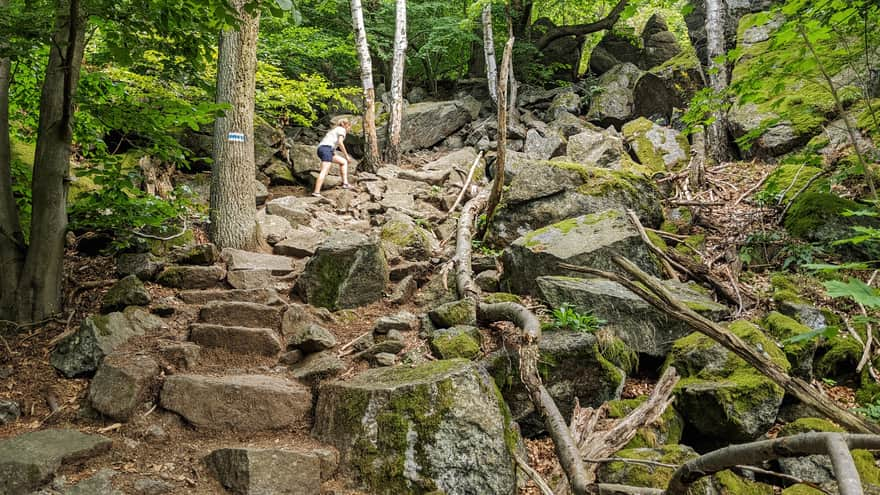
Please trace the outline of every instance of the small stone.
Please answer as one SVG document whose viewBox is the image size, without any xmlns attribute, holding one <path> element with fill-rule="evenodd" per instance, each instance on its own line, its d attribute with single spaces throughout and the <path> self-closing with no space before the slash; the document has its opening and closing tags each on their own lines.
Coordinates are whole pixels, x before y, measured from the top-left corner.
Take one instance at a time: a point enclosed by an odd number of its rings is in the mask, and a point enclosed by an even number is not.
<svg viewBox="0 0 880 495">
<path fill-rule="evenodd" d="M 327 378 L 335 375 L 345 369 L 345 364 L 332 352 L 326 351 L 308 355 L 302 362 L 298 363 L 291 368 L 294 377 L 304 381 Z"/>
<path fill-rule="evenodd" d="M 392 304 L 399 305 L 405 304 L 411 300 L 415 294 L 418 288 L 418 283 L 416 279 L 413 275 L 407 275 L 396 285 L 392 293 L 388 298 L 388 302 Z"/>
<path fill-rule="evenodd" d="M 4 425 L 16 421 L 21 415 L 20 405 L 17 402 L 10 400 L 0 400 L 0 425 Z"/>
<path fill-rule="evenodd" d="M 165 430 L 161 425 L 153 424 L 148 426 L 144 434 L 144 437 L 149 440 L 160 441 L 164 441 L 167 436 L 167 432 Z"/>
<path fill-rule="evenodd" d="M 382 352 L 377 354 L 374 358 L 377 364 L 381 366 L 393 366 L 396 362 L 396 355 L 389 353 Z"/>
<path fill-rule="evenodd" d="M 139 278 L 135 275 L 128 275 L 114 284 L 103 297 L 102 302 L 102 311 L 106 313 L 121 310 L 128 306 L 144 306 L 149 304 L 151 300 L 150 295 Z"/>
<path fill-rule="evenodd" d="M 413 331 L 419 329 L 419 324 L 418 317 L 411 313 L 404 311 L 391 316 L 385 316 L 378 319 L 374 327 L 374 333 L 379 334 L 387 334 L 390 330 L 407 331 Z"/>
<path fill-rule="evenodd" d="M 403 335 L 400 331 L 396 330 L 390 330 L 387 334 L 386 339 L 389 340 L 404 343 L 405 339 Z"/>
<path fill-rule="evenodd" d="M 296 349 L 283 353 L 279 359 L 279 363 L 285 365 L 291 365 L 295 364 L 299 362 L 303 359 L 304 355 L 303 351 L 299 349 Z"/>
<path fill-rule="evenodd" d="M 288 348 L 300 349 L 306 353 L 311 353 L 323 351 L 334 347 L 337 343 L 335 336 L 328 330 L 318 325 L 312 323 L 308 323 L 296 329 L 288 342 Z"/>
<path fill-rule="evenodd" d="M 160 495 L 171 492 L 174 488 L 174 485 L 166 481 L 150 478 L 142 478 L 137 480 L 133 483 L 132 487 L 136 495 Z"/>
<path fill-rule="evenodd" d="M 159 352 L 163 359 L 172 365 L 180 369 L 188 369 L 192 368 L 198 363 L 201 350 L 201 346 L 191 342 L 172 342 L 160 344 Z"/>
<path fill-rule="evenodd" d="M 185 265 L 197 265 L 208 266 L 213 264 L 218 261 L 220 257 L 220 253 L 218 249 L 215 245 L 209 243 L 189 247 L 176 252 L 173 257 L 176 264 Z"/>
<path fill-rule="evenodd" d="M 476 307 L 473 301 L 466 299 L 459 300 L 444 304 L 429 312 L 432 322 L 440 328 L 447 328 L 459 325 L 474 325 L 476 322 Z"/>
<path fill-rule="evenodd" d="M 176 313 L 178 304 L 180 303 L 179 300 L 173 297 L 165 297 L 155 302 L 150 308 L 151 313 L 161 317 L 170 317 Z"/>
</svg>

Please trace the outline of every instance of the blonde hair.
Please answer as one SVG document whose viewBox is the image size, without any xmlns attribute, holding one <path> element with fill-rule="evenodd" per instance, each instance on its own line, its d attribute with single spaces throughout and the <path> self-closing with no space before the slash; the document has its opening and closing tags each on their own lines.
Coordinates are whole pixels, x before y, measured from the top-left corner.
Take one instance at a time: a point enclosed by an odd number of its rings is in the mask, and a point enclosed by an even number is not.
<svg viewBox="0 0 880 495">
<path fill-rule="evenodd" d="M 351 126 L 351 122 L 346 118 L 341 118 L 343 119 L 339 119 L 336 123 L 336 126 L 350 127 Z"/>
</svg>

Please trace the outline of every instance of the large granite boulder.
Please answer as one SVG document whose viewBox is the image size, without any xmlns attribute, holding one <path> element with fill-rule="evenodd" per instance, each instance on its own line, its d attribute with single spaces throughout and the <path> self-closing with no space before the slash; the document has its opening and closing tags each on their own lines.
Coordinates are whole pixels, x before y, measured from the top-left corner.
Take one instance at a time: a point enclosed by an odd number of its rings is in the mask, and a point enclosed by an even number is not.
<svg viewBox="0 0 880 495">
<path fill-rule="evenodd" d="M 633 350 L 662 359 L 669 352 L 674 341 L 689 334 L 693 331 L 689 325 L 656 309 L 618 283 L 603 279 L 554 276 L 541 276 L 536 279 L 538 296 L 552 307 L 557 308 L 567 303 L 581 313 L 591 312 L 597 317 L 608 322 L 603 327 L 621 339 Z M 729 315 L 729 308 L 713 301 L 706 291 L 695 284 L 689 285 L 672 281 L 661 281 L 663 285 L 682 303 L 707 318 L 718 321 Z"/>
<path fill-rule="evenodd" d="M 641 63 L 642 53 L 641 49 L 629 38 L 610 31 L 604 35 L 602 39 L 593 50 L 590 56 L 589 65 L 590 71 L 597 75 L 604 74 L 620 64 L 627 63 L 638 65 Z"/>
<path fill-rule="evenodd" d="M 784 218 L 784 225 L 790 234 L 810 242 L 828 245 L 836 241 L 856 236 L 856 227 L 876 229 L 880 226 L 880 222 L 877 218 L 865 216 L 844 216 L 844 211 L 860 211 L 864 206 L 852 200 L 827 193 L 808 192 L 795 198 Z M 880 248 L 873 241 L 854 244 L 844 244 L 834 249 L 846 259 L 868 261 L 880 258 Z"/>
<path fill-rule="evenodd" d="M 319 439 L 339 449 L 343 474 L 353 478 L 372 494 L 421 494 L 438 490 L 450 495 L 482 493 L 511 494 L 516 492 L 516 465 L 513 452 L 518 448 L 519 436 L 509 418 L 509 413 L 492 380 L 483 370 L 464 359 L 434 361 L 417 365 L 371 369 L 345 381 L 326 382 L 321 385 L 316 408 L 314 434 Z"/>
<path fill-rule="evenodd" d="M 472 107 L 468 102 L 461 100 L 439 101 L 425 102 L 409 105 L 405 108 L 402 125 L 400 146 L 402 152 L 431 147 L 454 133 L 473 120 L 477 116 L 472 114 Z"/>
<path fill-rule="evenodd" d="M 134 336 L 157 330 L 164 325 L 163 320 L 138 307 L 130 307 L 121 312 L 116 312 L 105 315 L 87 317 L 81 324 L 78 330 L 59 341 L 50 357 L 50 364 L 68 378 L 90 374 L 96 370 L 105 356 Z"/>
<path fill-rule="evenodd" d="M 379 240 L 354 232 L 335 231 L 317 249 L 315 255 L 308 262 L 303 273 L 297 280 L 296 288 L 306 303 L 333 310 L 359 307 L 381 299 L 389 278 L 389 268 Z"/>
<path fill-rule="evenodd" d="M 434 251 L 438 249 L 439 243 L 432 233 L 420 226 L 408 216 L 398 213 L 393 213 L 390 219 L 382 225 L 380 235 L 388 255 L 398 255 L 404 259 L 414 261 L 419 261 L 429 259 L 434 255 Z"/>
<path fill-rule="evenodd" d="M 598 85 L 603 90 L 591 99 L 589 110 L 587 114 L 587 119 L 604 127 L 611 125 L 619 128 L 634 117 L 634 100 L 633 91 L 636 83 L 643 71 L 631 63 L 622 63 L 601 75 Z"/>
<path fill-rule="evenodd" d="M 303 420 L 311 411 L 312 395 L 309 389 L 298 382 L 277 377 L 261 375 L 235 375 L 219 377 L 180 374 L 167 377 L 160 393 L 160 405 L 164 408 L 178 413 L 194 426 L 201 429 L 250 431 L 271 430 L 289 427 Z"/>
<path fill-rule="evenodd" d="M 590 128 L 570 137 L 567 144 L 565 155 L 570 161 L 589 166 L 619 170 L 626 167 L 631 163 L 624 147 L 623 137 L 612 128 L 605 130 L 594 128 Z"/>
<path fill-rule="evenodd" d="M 653 118 L 660 116 L 667 120 L 672 119 L 675 110 L 686 108 L 697 91 L 704 87 L 703 75 L 697 58 L 692 49 L 688 49 L 660 65 L 651 68 L 638 79 L 633 90 L 634 106 L 635 115 Z"/>
<path fill-rule="evenodd" d="M 23 495 L 28 494 L 50 480 L 54 473 L 63 465 L 80 461 L 93 457 L 109 450 L 113 442 L 104 436 L 82 433 L 78 431 L 65 429 L 46 429 L 27 433 L 0 441 L 0 492 L 9 495 Z"/>
<path fill-rule="evenodd" d="M 682 377 L 675 390 L 677 408 L 685 418 L 688 428 L 693 428 L 701 447 L 710 447 L 752 441 L 764 434 L 773 424 L 785 393 L 782 388 L 716 342 L 702 334 L 694 333 L 675 342 L 666 362 L 669 366 L 674 366 Z M 788 372 L 790 365 L 781 349 L 755 325 L 747 321 L 739 320 L 729 325 L 729 330 L 747 343 L 754 346 Z"/>
<path fill-rule="evenodd" d="M 686 137 L 674 129 L 661 126 L 643 117 L 627 123 L 623 126 L 622 131 L 624 137 L 640 163 L 652 171 L 659 172 L 676 171 L 685 166 L 690 158 L 690 147 Z"/>
<path fill-rule="evenodd" d="M 537 277 L 549 275 L 561 275 L 578 276 L 577 272 L 558 267 L 559 263 L 585 266 L 603 270 L 620 271 L 611 258 L 616 255 L 624 256 L 650 274 L 659 275 L 659 264 L 635 228 L 624 213 L 618 210 L 607 210 L 599 213 L 572 218 L 531 232 L 519 238 L 504 250 L 502 259 L 504 267 L 502 287 L 511 292 L 522 294 L 534 294 L 538 292 Z"/>
<path fill-rule="evenodd" d="M 205 463 L 214 477 L 226 488 L 236 494 L 258 495 L 263 494 L 294 495 L 321 495 L 321 483 L 331 478 L 336 471 L 338 462 L 337 454 L 330 449 L 323 448 L 310 450 L 235 448 L 223 448 L 212 451 L 205 459 Z"/>
<path fill-rule="evenodd" d="M 89 402 L 93 408 L 102 414 L 119 421 L 128 421 L 139 406 L 147 401 L 160 372 L 158 363 L 149 356 L 139 355 L 134 356 L 122 355 L 111 355 L 104 359 L 89 386 L 88 396 Z"/>
<path fill-rule="evenodd" d="M 620 171 L 565 161 L 546 161 L 524 160 L 516 175 L 511 182 L 503 204 L 496 211 L 488 232 L 488 244 L 503 247 L 531 231 L 574 217 L 601 212 L 609 209 L 634 210 L 644 225 L 650 227 L 659 226 L 662 221 L 659 193 L 653 181 L 634 164 Z"/>
<path fill-rule="evenodd" d="M 674 34 L 668 30 L 668 26 L 664 18 L 658 14 L 654 14 L 647 22 L 643 30 L 642 35 L 643 54 L 641 67 L 647 69 L 660 65 L 678 55 L 682 50 Z"/>
<path fill-rule="evenodd" d="M 169 265 L 159 274 L 156 280 L 158 283 L 167 287 L 182 289 L 206 289 L 216 287 L 221 284 L 226 275 L 226 270 L 221 266 L 201 266 Z"/>
<path fill-rule="evenodd" d="M 625 378 L 624 372 L 602 356 L 598 348 L 596 336 L 590 333 L 561 330 L 543 331 L 539 344 L 540 355 L 538 365 L 541 376 L 563 417 L 570 418 L 576 397 L 582 406 L 597 407 L 606 401 L 620 398 Z M 527 391 L 519 378 L 518 356 L 499 351 L 489 356 L 485 363 L 510 408 L 512 416 L 520 425 L 525 436 L 535 436 L 545 431 L 544 421 L 536 412 Z"/>
</svg>

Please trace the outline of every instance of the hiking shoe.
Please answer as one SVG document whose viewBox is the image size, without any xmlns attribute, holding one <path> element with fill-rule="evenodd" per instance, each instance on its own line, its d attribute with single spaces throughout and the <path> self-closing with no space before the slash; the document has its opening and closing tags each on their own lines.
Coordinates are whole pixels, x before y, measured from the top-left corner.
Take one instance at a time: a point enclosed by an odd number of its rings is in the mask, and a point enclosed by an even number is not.
<svg viewBox="0 0 880 495">
<path fill-rule="evenodd" d="M 311 195 L 314 197 L 321 198 L 323 197 L 321 193 L 317 192 L 313 192 Z"/>
<path fill-rule="evenodd" d="M 341 187 L 343 189 L 352 189 L 352 186 L 349 184 L 347 183 L 343 183 Z"/>
</svg>

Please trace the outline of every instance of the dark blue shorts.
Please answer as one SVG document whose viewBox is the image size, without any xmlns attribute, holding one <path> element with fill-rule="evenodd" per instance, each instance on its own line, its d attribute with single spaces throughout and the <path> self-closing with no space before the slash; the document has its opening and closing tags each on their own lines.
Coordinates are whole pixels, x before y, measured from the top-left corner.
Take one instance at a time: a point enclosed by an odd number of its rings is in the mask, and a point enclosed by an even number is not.
<svg viewBox="0 0 880 495">
<path fill-rule="evenodd" d="M 317 155 L 322 162 L 332 162 L 334 151 L 332 147 L 327 145 L 322 145 L 317 148 Z"/>
</svg>

